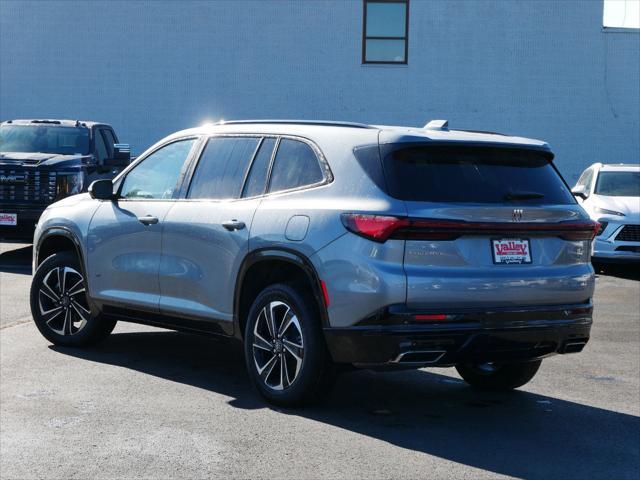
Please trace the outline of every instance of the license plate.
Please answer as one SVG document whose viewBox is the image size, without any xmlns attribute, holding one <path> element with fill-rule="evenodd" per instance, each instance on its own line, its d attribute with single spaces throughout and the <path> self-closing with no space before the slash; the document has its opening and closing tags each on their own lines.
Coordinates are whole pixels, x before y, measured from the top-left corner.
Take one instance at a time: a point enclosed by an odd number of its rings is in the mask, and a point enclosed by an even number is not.
<svg viewBox="0 0 640 480">
<path fill-rule="evenodd" d="M 16 226 L 17 224 L 17 214 L 13 213 L 0 213 L 0 225 L 9 226 Z"/>
<path fill-rule="evenodd" d="M 528 239 L 492 239 L 492 245 L 493 259 L 495 264 L 529 264 L 533 261 L 531 259 L 530 244 Z"/>
</svg>

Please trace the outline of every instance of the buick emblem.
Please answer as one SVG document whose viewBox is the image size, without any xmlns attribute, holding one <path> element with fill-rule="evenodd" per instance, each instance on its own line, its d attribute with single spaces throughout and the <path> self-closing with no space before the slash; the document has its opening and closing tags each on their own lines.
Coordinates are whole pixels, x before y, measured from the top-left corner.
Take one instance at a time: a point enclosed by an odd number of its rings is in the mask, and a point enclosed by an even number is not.
<svg viewBox="0 0 640 480">
<path fill-rule="evenodd" d="M 512 222 L 520 222 L 522 218 L 523 214 L 523 209 L 514 209 L 512 213 Z"/>
</svg>

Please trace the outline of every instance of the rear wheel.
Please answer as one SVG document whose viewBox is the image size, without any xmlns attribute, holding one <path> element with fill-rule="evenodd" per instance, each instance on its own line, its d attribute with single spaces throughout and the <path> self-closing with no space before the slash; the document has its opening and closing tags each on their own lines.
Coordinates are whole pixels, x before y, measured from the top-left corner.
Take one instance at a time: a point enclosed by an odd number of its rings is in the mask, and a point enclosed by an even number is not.
<svg viewBox="0 0 640 480">
<path fill-rule="evenodd" d="M 248 314 L 245 332 L 245 355 L 247 367 L 253 384 L 264 398 L 272 403 L 283 406 L 299 406 L 322 397 L 330 388 L 333 378 L 334 370 L 324 342 L 320 321 L 315 302 L 307 293 L 285 284 L 275 284 L 264 289 L 255 300 Z"/>
<path fill-rule="evenodd" d="M 498 364 L 491 362 L 480 364 L 461 364 L 456 366 L 456 369 L 462 378 L 469 384 L 477 389 L 500 391 L 515 389 L 529 382 L 536 374 L 541 364 L 541 359 L 536 361 L 515 363 Z"/>
<path fill-rule="evenodd" d="M 30 300 L 32 315 L 37 328 L 46 339 L 55 344 L 69 346 L 82 346 L 97 342 L 109 335 L 115 326 L 116 322 L 102 318 L 92 311 L 88 299 L 86 288 L 86 281 L 83 275 L 81 266 L 77 256 L 70 252 L 59 252 L 48 257 L 37 269 L 33 278 L 30 293 Z"/>
</svg>

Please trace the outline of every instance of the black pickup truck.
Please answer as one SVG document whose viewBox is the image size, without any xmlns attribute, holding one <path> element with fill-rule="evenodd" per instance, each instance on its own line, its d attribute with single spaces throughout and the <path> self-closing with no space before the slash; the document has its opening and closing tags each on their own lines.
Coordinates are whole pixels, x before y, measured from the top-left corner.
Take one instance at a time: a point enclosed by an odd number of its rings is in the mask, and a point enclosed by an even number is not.
<svg viewBox="0 0 640 480">
<path fill-rule="evenodd" d="M 0 240 L 31 238 L 40 214 L 50 204 L 62 198 L 85 191 L 92 181 L 101 178 L 112 178 L 131 162 L 129 145 L 119 143 L 117 135 L 110 125 L 96 122 L 71 120 L 30 119 L 26 120 L 10 120 L 0 123 Z"/>
</svg>

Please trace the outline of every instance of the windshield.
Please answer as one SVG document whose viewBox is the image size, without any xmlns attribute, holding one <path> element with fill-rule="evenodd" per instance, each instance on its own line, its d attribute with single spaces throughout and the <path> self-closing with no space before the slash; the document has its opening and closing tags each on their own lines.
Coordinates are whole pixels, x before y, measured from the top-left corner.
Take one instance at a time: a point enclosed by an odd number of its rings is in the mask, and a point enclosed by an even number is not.
<svg viewBox="0 0 640 480">
<path fill-rule="evenodd" d="M 491 203 L 524 202 L 534 205 L 551 204 L 569 205 L 575 203 L 569 190 L 545 153 L 531 150 L 472 146 L 460 146 L 388 145 L 383 152 L 383 167 L 390 194 L 399 199 L 414 201 L 468 203 Z"/>
<path fill-rule="evenodd" d="M 628 171 L 624 172 L 602 172 L 599 174 L 595 190 L 596 194 L 607 196 L 640 196 L 640 172 Z"/>
<path fill-rule="evenodd" d="M 84 127 L 68 127 L 37 125 L 1 125 L 0 130 L 0 152 L 17 152 L 30 153 L 34 152 L 60 154 L 66 155 L 71 154 L 89 154 L 89 130 Z"/>
</svg>

